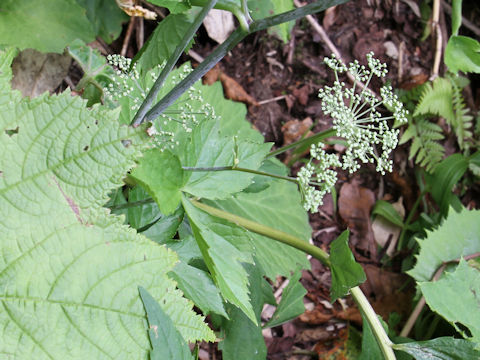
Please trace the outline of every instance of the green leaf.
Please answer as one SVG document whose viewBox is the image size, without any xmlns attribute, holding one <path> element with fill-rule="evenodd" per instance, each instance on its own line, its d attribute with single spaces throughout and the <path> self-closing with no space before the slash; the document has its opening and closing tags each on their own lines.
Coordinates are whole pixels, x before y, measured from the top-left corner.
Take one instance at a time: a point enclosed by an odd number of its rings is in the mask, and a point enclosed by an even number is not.
<svg viewBox="0 0 480 360">
<path fill-rule="evenodd" d="M 475 344 L 470 341 L 448 337 L 440 337 L 429 341 L 411 342 L 399 344 L 394 344 L 392 347 L 396 350 L 405 352 L 411 355 L 418 360 L 455 360 L 476 359 L 480 358 L 480 351 L 475 349 Z"/>
<path fill-rule="evenodd" d="M 158 205 L 161 212 L 165 215 L 170 215 L 176 210 L 181 201 L 181 193 L 180 189 L 184 182 L 184 174 L 180 163 L 177 157 L 168 151 L 161 151 L 157 149 L 152 149 L 144 153 L 144 156 L 140 159 L 139 164 L 131 173 L 131 177 L 141 184 L 155 200 Z"/>
<path fill-rule="evenodd" d="M 462 0 L 453 0 L 452 3 L 452 15 L 451 13 L 452 21 L 452 33 L 453 37 L 458 35 L 458 31 L 462 23 Z"/>
<path fill-rule="evenodd" d="M 146 359 L 150 346 L 145 327 L 145 315 L 137 287 L 143 286 L 164 305 L 163 310 L 169 315 L 186 341 L 201 339 L 214 340 L 215 336 L 199 316 L 192 311 L 192 304 L 185 299 L 167 275 L 178 259 L 175 254 L 123 225 L 121 217 L 111 215 L 102 207 L 112 190 L 120 186 L 125 173 L 132 167 L 145 140 L 142 129 L 133 129 L 121 126 L 117 123 L 118 111 L 107 111 L 100 107 L 86 108 L 85 101 L 66 92 L 57 96 L 44 96 L 20 100 L 18 92 L 11 92 L 8 79 L 11 51 L 7 51 L 6 56 L 0 56 L 0 168 L 2 172 L 0 180 L 0 293 L 2 308 L 0 315 L 0 353 L 23 359 L 64 359 L 71 358 L 94 359 L 114 358 L 119 359 Z M 19 132 L 10 136 L 4 131 L 13 127 Z"/>
<path fill-rule="evenodd" d="M 213 312 L 228 318 L 223 305 L 223 302 L 218 289 L 206 272 L 180 261 L 168 275 L 177 282 L 178 287 L 182 290 L 186 297 L 194 302 L 196 306 L 200 308 L 205 315 L 211 312 Z"/>
<path fill-rule="evenodd" d="M 380 360 L 384 359 L 384 357 L 369 323 L 362 312 L 362 318 L 363 320 L 362 325 L 363 329 L 362 336 L 362 343 L 360 357 L 359 355 L 358 360 Z M 381 317 L 377 315 L 382 326 L 387 333 L 388 331 L 388 327 Z"/>
<path fill-rule="evenodd" d="M 423 114 L 436 114 L 445 118 L 450 122 L 452 122 L 454 118 L 453 103 L 453 91 L 451 82 L 447 79 L 438 77 L 433 81 L 432 85 L 428 84 L 425 87 L 420 101 L 417 106 L 413 115 L 414 117 Z"/>
<path fill-rule="evenodd" d="M 297 270 L 289 280 L 289 282 L 283 292 L 281 300 L 271 318 L 265 326 L 266 327 L 275 327 L 299 316 L 305 311 L 305 306 L 303 302 L 303 299 L 307 292 L 306 290 L 299 281 L 302 274 L 300 270 Z"/>
<path fill-rule="evenodd" d="M 448 207 L 450 206 L 452 197 L 453 197 L 452 190 L 455 184 L 457 184 L 468 168 L 469 162 L 465 156 L 457 153 L 450 156 L 442 161 L 436 168 L 433 174 L 426 176 L 426 181 L 431 189 L 431 194 L 439 206 L 442 214 L 446 215 L 448 211 Z"/>
<path fill-rule="evenodd" d="M 134 228 L 138 230 L 142 230 L 142 234 L 154 241 L 161 244 L 165 243 L 173 238 L 177 232 L 177 230 L 184 217 L 184 212 L 181 206 L 178 207 L 173 214 L 166 216 L 159 211 L 158 205 L 154 202 L 150 202 L 137 206 L 128 208 L 128 223 Z M 130 203 L 140 201 L 147 199 L 151 199 L 147 192 L 139 185 L 128 191 L 128 199 Z"/>
<path fill-rule="evenodd" d="M 237 167 L 257 170 L 272 146 L 268 143 L 257 143 L 239 139 L 224 137 L 220 134 L 218 121 L 204 121 L 194 129 L 191 143 L 187 148 L 185 166 L 197 168 L 204 168 L 234 166 L 234 160 L 238 160 Z M 182 190 L 196 196 L 211 199 L 222 199 L 245 188 L 250 185 L 254 174 L 236 171 L 190 171 L 185 173 L 186 182 Z"/>
<path fill-rule="evenodd" d="M 445 63 L 451 71 L 455 73 L 459 71 L 468 72 L 480 73 L 480 43 L 476 40 L 472 38 L 464 36 L 451 36 L 446 46 L 444 58 Z"/>
<path fill-rule="evenodd" d="M 251 11 L 251 15 L 254 20 L 257 20 L 294 9 L 295 8 L 292 0 L 267 0 L 259 1 L 249 0 L 248 2 L 249 10 Z M 292 22 L 283 23 L 279 25 L 269 28 L 268 32 L 273 35 L 277 36 L 281 40 L 286 43 L 290 38 L 291 31 L 295 23 L 296 22 L 290 21 Z"/>
<path fill-rule="evenodd" d="M 12 45 L 22 50 L 26 48 L 33 48 L 43 52 L 51 52 L 62 53 L 66 45 L 78 38 L 88 42 L 93 41 L 95 37 L 93 27 L 86 15 L 86 10 L 79 5 L 76 0 L 3 0 L 1 4 L 0 19 L 0 44 L 7 45 Z"/>
<path fill-rule="evenodd" d="M 463 336 L 477 343 L 477 347 L 480 347 L 480 271 L 470 266 L 462 259 L 454 272 L 446 273 L 440 280 L 433 282 L 419 282 L 418 284 L 427 303 L 431 309 L 439 314 L 452 324 Z M 458 327 L 459 322 L 469 329 L 471 336 L 468 335 Z"/>
<path fill-rule="evenodd" d="M 181 41 L 190 26 L 193 22 L 193 20 L 187 16 L 182 14 L 170 14 L 163 20 L 158 25 L 135 59 L 139 56 L 138 63 L 144 72 L 153 68 L 158 64 L 162 64 L 163 61 L 167 61 L 174 51 L 176 47 Z M 184 50 L 188 51 L 191 45 Z"/>
<path fill-rule="evenodd" d="M 394 208 L 392 204 L 386 201 L 382 200 L 378 200 L 375 205 L 372 211 L 372 215 L 379 215 L 381 216 L 393 224 L 403 228 L 404 226 L 403 220 L 398 211 Z"/>
<path fill-rule="evenodd" d="M 256 323 L 256 318 L 250 300 L 248 285 L 248 276 L 241 263 L 253 263 L 251 246 L 248 245 L 249 238 L 244 230 L 224 220 L 216 218 L 198 209 L 194 206 L 184 197 L 183 204 L 186 212 L 189 218 L 195 238 L 202 253 L 203 258 L 212 276 L 224 299 L 228 301 L 243 311 L 248 317 L 252 321 Z"/>
<path fill-rule="evenodd" d="M 88 46 L 81 39 L 76 39 L 66 48 L 69 54 L 78 64 L 82 69 L 84 74 L 77 86 L 77 91 L 83 91 L 82 97 L 89 100 L 86 106 L 91 106 L 95 103 L 99 103 L 103 98 L 103 88 L 107 87 L 109 83 L 113 82 L 114 73 L 112 68 L 108 66 L 105 57 L 102 56 L 99 51 Z"/>
<path fill-rule="evenodd" d="M 151 344 L 153 349 L 150 353 L 150 360 L 162 360 L 166 359 L 177 360 L 194 360 L 187 343 L 176 329 L 174 324 L 168 315 L 165 313 L 157 302 L 143 287 L 139 286 L 139 291 L 147 316 L 149 327 L 148 331 Z"/>
<path fill-rule="evenodd" d="M 357 286 L 366 280 L 366 276 L 360 264 L 356 263 L 353 255 L 348 245 L 349 231 L 345 230 L 338 238 L 333 241 L 330 247 L 330 255 L 332 279 L 331 292 L 331 302 L 333 303 L 335 300 L 348 294 L 351 288 Z"/>
<path fill-rule="evenodd" d="M 297 188 L 294 184 L 281 180 L 270 180 L 268 188 L 258 193 L 249 193 L 241 192 L 225 200 L 206 203 L 218 208 L 299 237 L 307 242 L 311 235 L 311 229 L 308 221 L 308 217 L 301 203 L 300 195 Z M 305 254 L 301 251 L 259 234 L 250 233 L 254 243 L 256 257 L 258 262 L 264 270 L 267 277 L 274 280 L 278 275 L 289 277 L 298 267 L 309 268 L 309 263 Z M 273 168 L 268 164 L 273 163 L 279 165 L 281 170 L 285 171 L 285 166 L 275 159 L 266 161 L 260 170 L 265 171 Z M 281 259 L 281 261 L 272 261 L 272 259 Z M 258 177 L 253 179 L 257 182 Z"/>
<path fill-rule="evenodd" d="M 418 240 L 420 247 L 420 252 L 417 256 L 417 262 L 414 268 L 407 273 L 418 281 L 430 281 L 436 271 L 442 264 L 480 251 L 480 210 L 475 210 L 469 211 L 464 209 L 459 213 L 450 211 L 448 216 L 440 227 L 433 231 L 427 231 L 427 238 Z"/>
<path fill-rule="evenodd" d="M 260 324 L 260 316 L 264 303 L 264 299 L 261 288 L 263 280 L 261 267 L 249 264 L 245 264 L 245 269 L 248 275 L 252 306 L 256 317 L 256 324 L 240 310 L 230 304 L 227 304 L 227 310 L 230 320 L 223 321 L 222 326 L 224 333 L 224 340 L 219 344 L 224 360 L 264 360 L 267 356 L 267 351 Z"/>
<path fill-rule="evenodd" d="M 88 18 L 93 25 L 93 28 L 96 35 L 101 37 L 106 43 L 110 44 L 111 42 L 119 37 L 122 30 L 122 23 L 128 21 L 129 17 L 124 13 L 114 1 L 108 0 L 76 0 L 79 5 L 86 9 L 86 14 Z"/>
<path fill-rule="evenodd" d="M 190 8 L 188 0 L 187 1 L 171 0 L 147 0 L 151 3 L 162 7 L 168 8 L 169 11 L 174 14 L 183 12 L 189 9 Z"/>
</svg>

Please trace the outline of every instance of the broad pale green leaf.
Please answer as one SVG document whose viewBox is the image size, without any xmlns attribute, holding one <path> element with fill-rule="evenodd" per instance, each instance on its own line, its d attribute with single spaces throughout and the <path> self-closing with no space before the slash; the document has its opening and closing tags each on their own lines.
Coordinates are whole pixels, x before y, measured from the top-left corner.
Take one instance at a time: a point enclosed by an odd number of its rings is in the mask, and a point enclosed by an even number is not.
<svg viewBox="0 0 480 360">
<path fill-rule="evenodd" d="M 225 312 L 220 292 L 206 272 L 180 261 L 168 275 L 177 282 L 177 286 L 182 290 L 186 297 L 193 301 L 197 307 L 199 307 L 206 316 L 209 312 L 213 312 L 228 318 L 228 316 Z"/>
<path fill-rule="evenodd" d="M 138 292 L 138 285 L 146 288 L 164 305 L 163 309 L 173 320 L 177 328 L 187 341 L 216 338 L 200 317 L 191 311 L 193 305 L 185 299 L 167 275 L 178 259 L 175 254 L 122 225 L 122 218 L 111 215 L 102 207 L 111 191 L 121 185 L 123 176 L 132 166 L 144 141 L 142 131 L 120 126 L 116 120 L 118 113 L 99 108 L 87 109 L 83 100 L 67 92 L 57 96 L 44 95 L 33 100 L 26 99 L 19 101 L 19 94 L 10 90 L 8 81 L 10 52 L 0 57 L 0 208 L 0 294 L 2 310 L 0 314 L 0 353 L 21 359 L 65 359 L 69 358 L 96 359 L 146 359 L 150 348 L 145 325 L 145 314 Z M 7 135 L 5 129 L 18 128 L 18 133 Z M 128 141 L 129 146 L 124 146 L 122 141 Z"/>
<path fill-rule="evenodd" d="M 267 351 L 261 327 L 253 322 L 242 311 L 229 303 L 226 306 L 230 320 L 223 320 L 222 327 L 224 331 L 224 340 L 219 344 L 224 360 L 262 360 L 266 359 Z M 260 317 L 264 302 L 264 297 L 261 290 L 263 281 L 261 268 L 250 264 L 245 264 L 245 268 L 248 273 L 249 284 L 249 290 L 251 294 L 251 299 L 253 310 L 254 308 L 257 323 L 260 324 Z"/>
<path fill-rule="evenodd" d="M 131 173 L 131 177 L 141 184 L 155 200 L 162 214 L 169 215 L 175 211 L 180 203 L 181 199 L 181 193 L 180 189 L 184 182 L 184 174 L 180 163 L 177 157 L 168 151 L 161 151 L 158 149 L 152 149 L 145 152 L 138 165 Z"/>
<path fill-rule="evenodd" d="M 147 71 L 153 68 L 158 64 L 162 64 L 163 61 L 167 61 L 174 51 L 177 45 L 178 45 L 193 22 L 191 18 L 183 14 L 170 14 L 163 20 L 159 24 L 154 31 L 137 56 L 139 56 L 138 63 L 141 67 L 143 71 Z M 191 45 L 184 50 L 188 51 Z"/>
<path fill-rule="evenodd" d="M 356 263 L 353 255 L 348 245 L 349 231 L 345 230 L 338 238 L 333 241 L 330 247 L 330 255 L 332 279 L 331 290 L 331 302 L 333 303 L 335 300 L 348 294 L 351 288 L 357 286 L 366 280 L 366 276 L 360 264 Z"/>
<path fill-rule="evenodd" d="M 157 302 L 143 287 L 139 287 L 139 291 L 147 316 L 149 327 L 148 333 L 153 348 L 150 354 L 150 360 L 157 360 L 173 359 L 178 360 L 193 360 L 193 358 L 188 345 L 175 327 L 175 325 L 167 314 L 165 313 Z"/>
<path fill-rule="evenodd" d="M 218 121 L 204 121 L 194 129 L 191 144 L 187 147 L 186 160 L 182 165 L 195 168 L 204 168 L 233 166 L 236 159 L 237 167 L 255 170 L 259 168 L 271 147 L 270 143 L 257 143 L 234 138 L 221 136 Z M 249 186 L 254 175 L 250 173 L 237 171 L 185 171 L 186 182 L 182 190 L 196 196 L 211 199 L 221 199 L 238 192 Z"/>
<path fill-rule="evenodd" d="M 95 34 L 93 27 L 86 15 L 86 10 L 79 5 L 76 0 L 2 0 L 0 15 L 0 44 L 7 45 L 12 45 L 22 50 L 26 48 L 33 48 L 43 52 L 51 52 L 62 53 L 66 45 L 78 38 L 88 42 L 94 40 Z"/>
<path fill-rule="evenodd" d="M 418 360 L 455 360 L 476 359 L 480 359 L 480 351 L 475 349 L 475 343 L 467 340 L 448 337 L 441 337 L 427 341 L 411 342 L 399 344 L 394 344 L 392 347 L 396 350 L 405 352 L 411 355 Z"/>
<path fill-rule="evenodd" d="M 427 303 L 431 309 L 439 314 L 452 324 L 464 337 L 468 338 L 477 343 L 477 347 L 480 349 L 480 271 L 470 266 L 462 259 L 454 272 L 446 273 L 444 277 L 437 281 L 433 282 L 422 282 L 418 283 Z M 471 337 L 467 335 L 457 326 L 458 322 L 470 329 Z"/>
<path fill-rule="evenodd" d="M 248 285 L 248 276 L 241 263 L 253 263 L 252 252 L 248 243 L 249 239 L 244 230 L 224 220 L 213 217 L 192 205 L 188 199 L 184 198 L 183 205 L 190 221 L 194 235 L 202 254 L 204 260 L 212 276 L 224 299 L 233 304 L 244 312 L 252 322 L 256 322 L 256 318 L 250 300 Z"/>
<path fill-rule="evenodd" d="M 480 251 L 480 210 L 475 210 L 469 211 L 464 209 L 459 213 L 451 210 L 448 216 L 440 227 L 433 231 L 427 231 L 427 238 L 418 240 L 420 247 L 420 252 L 417 256 L 417 261 L 415 267 L 407 273 L 418 281 L 430 281 L 438 268 L 445 262 L 451 261 Z"/>
<path fill-rule="evenodd" d="M 228 199 L 214 202 L 207 202 L 211 205 L 232 213 L 291 234 L 303 239 L 307 242 L 311 235 L 311 229 L 308 221 L 308 217 L 301 203 L 300 195 L 297 188 L 294 184 L 281 180 L 271 180 L 267 189 L 257 193 L 249 193 L 241 192 Z M 279 275 L 289 277 L 298 267 L 309 268 L 309 263 L 305 253 L 267 237 L 250 232 L 254 244 L 257 260 L 264 270 L 267 277 L 274 279 Z M 285 167 L 277 160 L 268 160 L 260 170 L 275 173 L 274 167 L 268 165 L 273 161 L 285 172 Z M 257 181 L 259 177 L 255 177 L 253 181 Z M 278 175 L 285 175 L 284 172 Z"/>
<path fill-rule="evenodd" d="M 289 280 L 289 283 L 284 290 L 282 296 L 281 300 L 271 318 L 265 326 L 266 327 L 275 327 L 299 316 L 305 311 L 305 306 L 303 302 L 303 299 L 307 291 L 299 281 L 302 274 L 300 270 L 297 270 Z"/>
<path fill-rule="evenodd" d="M 472 38 L 464 36 L 451 36 L 447 44 L 445 51 L 445 63 L 452 72 L 459 72 L 457 71 L 480 73 L 480 43 L 476 40 Z"/>
<path fill-rule="evenodd" d="M 82 7 L 86 9 L 86 13 L 87 17 L 93 25 L 93 29 L 96 35 L 101 37 L 106 42 L 109 44 L 114 40 L 118 38 L 122 30 L 122 23 L 128 21 L 129 17 L 119 8 L 115 1 L 107 0 L 76 0 Z"/>
<path fill-rule="evenodd" d="M 284 12 L 291 10 L 295 8 L 292 0 L 265 0 L 259 1 L 253 0 L 249 0 L 248 4 L 251 15 L 254 20 L 260 19 Z M 281 41 L 287 42 L 290 38 L 291 31 L 295 23 L 294 21 L 290 21 L 292 22 L 283 23 L 279 25 L 269 28 L 268 32 L 273 35 L 277 36 Z"/>
</svg>

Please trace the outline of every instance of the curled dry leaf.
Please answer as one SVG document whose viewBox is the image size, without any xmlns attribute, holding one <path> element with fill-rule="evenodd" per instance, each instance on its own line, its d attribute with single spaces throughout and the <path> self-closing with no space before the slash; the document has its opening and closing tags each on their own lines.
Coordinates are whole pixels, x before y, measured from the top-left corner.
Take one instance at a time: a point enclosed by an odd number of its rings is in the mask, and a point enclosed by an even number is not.
<svg viewBox="0 0 480 360">
<path fill-rule="evenodd" d="M 372 191 L 359 185 L 355 180 L 350 183 L 345 183 L 340 190 L 338 205 L 340 215 L 347 225 L 351 232 L 350 240 L 352 245 L 364 251 L 368 251 L 371 257 L 376 258 L 376 246 L 371 225 L 370 217 L 370 213 L 375 201 L 375 196 Z"/>
<path fill-rule="evenodd" d="M 156 13 L 142 7 L 143 6 L 136 5 L 136 1 L 134 0 L 116 0 L 117 4 L 124 12 L 130 16 L 142 17 L 148 20 L 155 20 L 157 15 L 156 14 Z"/>
<path fill-rule="evenodd" d="M 313 132 L 310 130 L 313 124 L 312 118 L 308 117 L 301 121 L 295 119 L 287 122 L 283 125 L 281 129 L 283 134 L 284 146 L 292 143 L 299 140 L 303 137 L 309 137 L 313 135 Z M 292 152 L 288 150 L 284 163 L 288 164 L 292 156 Z M 309 150 L 307 148 L 301 156 L 308 154 Z"/>
</svg>

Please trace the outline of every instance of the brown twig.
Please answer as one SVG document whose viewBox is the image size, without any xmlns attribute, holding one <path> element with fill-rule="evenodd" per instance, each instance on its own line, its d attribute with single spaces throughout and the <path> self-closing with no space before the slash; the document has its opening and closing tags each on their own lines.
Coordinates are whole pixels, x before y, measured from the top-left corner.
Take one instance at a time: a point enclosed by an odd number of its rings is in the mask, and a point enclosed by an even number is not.
<svg viewBox="0 0 480 360">
<path fill-rule="evenodd" d="M 120 54 L 123 56 L 126 56 L 127 51 L 131 36 L 134 28 L 135 22 L 136 17 L 131 17 L 125 36 L 124 40 Z"/>
<path fill-rule="evenodd" d="M 440 0 L 434 0 L 432 12 L 432 21 L 431 26 L 436 37 L 436 42 L 434 59 L 434 63 L 432 69 L 430 80 L 434 80 L 438 76 L 439 72 L 440 64 L 442 53 L 442 43 L 443 39 L 441 30 L 439 22 L 440 11 L 441 5 Z"/>
<path fill-rule="evenodd" d="M 137 49 L 139 50 L 143 47 L 144 43 L 144 18 L 140 16 L 136 22 L 136 29 L 135 31 L 136 35 L 136 39 Z"/>
</svg>

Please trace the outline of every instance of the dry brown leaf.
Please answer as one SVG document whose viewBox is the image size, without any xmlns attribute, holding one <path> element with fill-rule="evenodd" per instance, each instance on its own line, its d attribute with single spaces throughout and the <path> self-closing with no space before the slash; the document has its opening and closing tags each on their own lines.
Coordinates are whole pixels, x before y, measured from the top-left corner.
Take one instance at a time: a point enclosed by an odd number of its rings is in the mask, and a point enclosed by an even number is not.
<svg viewBox="0 0 480 360">
<path fill-rule="evenodd" d="M 202 81 L 204 85 L 211 85 L 217 81 L 219 80 L 220 75 L 221 71 L 219 65 L 217 64 L 203 76 Z"/>
<path fill-rule="evenodd" d="M 124 12 L 130 16 L 133 16 L 142 17 L 148 20 L 155 20 L 157 15 L 156 14 L 156 13 L 142 7 L 143 6 L 136 5 L 136 1 L 134 0 L 116 0 L 117 4 Z"/>
<path fill-rule="evenodd" d="M 296 87 L 292 92 L 293 94 L 301 105 L 306 106 L 308 102 L 309 96 L 311 92 L 310 88 L 308 85 L 304 85 L 304 86 L 298 89 Z"/>
<path fill-rule="evenodd" d="M 327 322 L 333 318 L 334 318 L 334 314 L 331 314 L 325 313 L 325 310 L 323 306 L 317 306 L 314 310 L 310 311 L 307 311 L 301 315 L 300 316 L 299 318 L 302 322 L 310 324 L 322 324 Z"/>
<path fill-rule="evenodd" d="M 249 105 L 253 105 L 258 106 L 258 102 L 254 98 L 248 94 L 245 90 L 237 81 L 225 74 L 221 73 L 219 78 L 223 85 L 226 97 L 234 101 L 243 102 Z"/>
<path fill-rule="evenodd" d="M 372 257 L 376 258 L 376 244 L 373 235 L 370 218 L 370 213 L 375 201 L 375 196 L 373 192 L 367 188 L 361 187 L 356 180 L 351 183 L 345 183 L 340 190 L 338 205 L 340 215 L 346 223 L 352 234 L 350 238 L 352 244 L 359 249 L 369 252 Z"/>
<path fill-rule="evenodd" d="M 323 23 L 323 28 L 324 28 L 326 32 L 335 22 L 336 18 L 336 6 L 333 6 L 324 11 L 324 15 L 322 25 Z"/>
<path fill-rule="evenodd" d="M 372 229 L 376 242 L 384 249 L 387 245 L 386 253 L 388 256 L 392 256 L 395 250 L 398 239 L 401 231 L 401 227 L 397 226 L 381 216 L 376 216 L 372 224 Z M 403 218 L 405 215 L 405 209 L 402 203 L 404 198 L 400 197 L 398 201 L 392 204 L 394 208 Z"/>
</svg>

